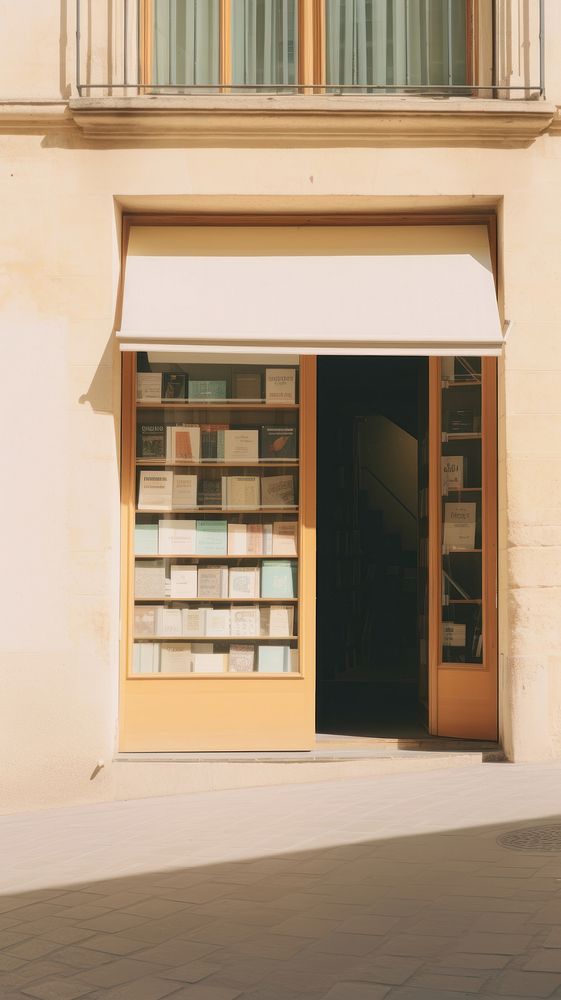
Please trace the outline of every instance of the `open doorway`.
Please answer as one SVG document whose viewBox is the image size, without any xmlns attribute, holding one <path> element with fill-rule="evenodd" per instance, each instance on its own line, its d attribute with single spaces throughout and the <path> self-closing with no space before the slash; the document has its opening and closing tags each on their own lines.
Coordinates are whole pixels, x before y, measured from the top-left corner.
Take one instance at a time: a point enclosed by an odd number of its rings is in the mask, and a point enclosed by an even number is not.
<svg viewBox="0 0 561 1000">
<path fill-rule="evenodd" d="M 427 703 L 426 650 L 426 578 L 425 561 L 427 520 L 423 502 L 426 482 L 428 403 L 428 360 L 414 357 L 318 357 L 317 652 L 317 731 L 323 733 L 379 737 L 420 737 L 426 733 Z"/>
</svg>

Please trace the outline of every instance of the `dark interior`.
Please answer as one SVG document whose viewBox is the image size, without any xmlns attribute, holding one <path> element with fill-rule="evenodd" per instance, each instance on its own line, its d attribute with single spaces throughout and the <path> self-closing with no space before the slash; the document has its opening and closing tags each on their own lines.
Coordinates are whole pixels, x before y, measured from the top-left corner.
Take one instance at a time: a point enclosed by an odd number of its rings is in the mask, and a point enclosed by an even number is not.
<svg viewBox="0 0 561 1000">
<path fill-rule="evenodd" d="M 423 630 L 426 590 L 425 571 L 419 558 L 427 520 L 418 500 L 426 483 L 428 370 L 426 358 L 346 357 L 318 358 L 317 599 L 317 732 L 333 734 L 390 737 L 425 735 L 426 711 L 426 647 Z"/>
</svg>

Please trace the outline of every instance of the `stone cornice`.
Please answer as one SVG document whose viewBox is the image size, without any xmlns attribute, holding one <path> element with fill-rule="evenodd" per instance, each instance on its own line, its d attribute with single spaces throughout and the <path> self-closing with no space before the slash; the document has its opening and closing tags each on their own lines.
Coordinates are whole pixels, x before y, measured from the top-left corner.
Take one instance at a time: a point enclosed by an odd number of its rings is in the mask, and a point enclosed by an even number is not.
<svg viewBox="0 0 561 1000">
<path fill-rule="evenodd" d="M 548 131 L 557 135 L 561 133 L 561 117 L 558 107 L 543 101 L 508 101 L 472 98 L 437 98 L 402 96 L 372 97 L 368 96 L 236 95 L 169 97 L 147 95 L 133 98 L 77 98 L 69 100 L 0 101 L 0 133 L 40 134 L 52 130 L 72 130 L 86 138 L 116 142 L 187 142 L 194 145 L 280 145 L 286 143 L 304 146 L 403 144 L 419 145 L 430 143 L 443 145 L 500 144 L 526 146 Z"/>
<path fill-rule="evenodd" d="M 85 136 L 98 139 L 179 140 L 217 145 L 224 142 L 243 145 L 295 143 L 300 145 L 434 143 L 457 145 L 476 143 L 527 145 L 548 130 L 554 119 L 556 107 L 543 101 L 509 101 L 469 98 L 436 98 L 401 96 L 374 97 L 366 96 L 323 96 L 236 95 L 169 97 L 147 95 L 139 98 L 81 98 L 70 101 L 69 109 L 78 127 Z"/>
</svg>

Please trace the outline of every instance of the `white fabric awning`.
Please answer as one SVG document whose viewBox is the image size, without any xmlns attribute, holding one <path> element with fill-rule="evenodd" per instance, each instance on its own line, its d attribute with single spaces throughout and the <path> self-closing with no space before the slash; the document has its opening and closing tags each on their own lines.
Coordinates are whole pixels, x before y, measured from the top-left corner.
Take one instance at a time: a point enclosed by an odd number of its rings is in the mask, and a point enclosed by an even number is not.
<svg viewBox="0 0 561 1000">
<path fill-rule="evenodd" d="M 121 329 L 117 335 L 124 350 L 188 351 L 280 354 L 499 355 L 503 344 L 486 226 L 468 224 L 447 226 L 309 226 L 295 227 L 131 226 L 125 269 Z"/>
</svg>

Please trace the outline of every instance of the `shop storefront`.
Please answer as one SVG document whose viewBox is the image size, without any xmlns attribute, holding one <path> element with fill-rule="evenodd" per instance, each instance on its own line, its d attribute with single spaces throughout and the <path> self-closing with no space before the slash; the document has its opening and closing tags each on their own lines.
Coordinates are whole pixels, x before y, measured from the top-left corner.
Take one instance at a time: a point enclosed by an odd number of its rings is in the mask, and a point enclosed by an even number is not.
<svg viewBox="0 0 561 1000">
<path fill-rule="evenodd" d="M 125 224 L 119 336 L 122 353 L 121 751 L 304 750 L 313 746 L 317 724 L 333 731 L 367 731 L 371 700 L 383 705 L 382 691 L 411 695 L 429 734 L 493 740 L 497 737 L 497 540 L 496 359 L 503 345 L 495 288 L 493 218 L 403 219 L 349 217 L 285 218 L 127 218 Z"/>
</svg>

